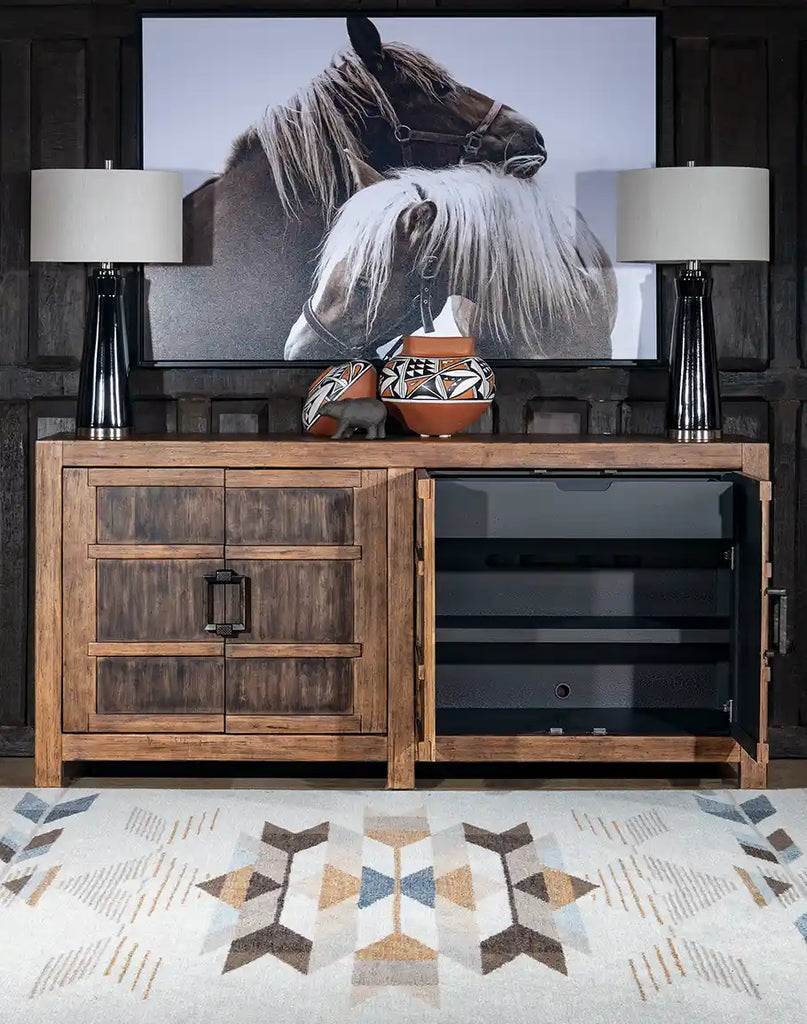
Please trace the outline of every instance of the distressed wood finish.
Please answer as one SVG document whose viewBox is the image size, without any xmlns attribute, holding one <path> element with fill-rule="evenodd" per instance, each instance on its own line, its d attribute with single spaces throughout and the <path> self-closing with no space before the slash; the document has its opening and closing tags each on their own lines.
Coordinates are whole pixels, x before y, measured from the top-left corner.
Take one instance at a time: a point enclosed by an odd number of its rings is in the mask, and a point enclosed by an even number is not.
<svg viewBox="0 0 807 1024">
<path fill-rule="evenodd" d="M 89 470 L 89 482 L 91 486 L 128 488 L 155 487 L 207 488 L 223 488 L 225 480 L 225 472 L 220 469 L 146 469 L 99 469 Z"/>
<path fill-rule="evenodd" d="M 254 643 L 235 645 L 228 643 L 226 653 L 227 659 L 275 658 L 361 658 L 363 651 L 362 644 L 266 644 Z"/>
<path fill-rule="evenodd" d="M 186 657 L 221 657 L 224 653 L 224 641 L 211 641 L 203 643 L 186 642 L 174 643 L 125 642 L 91 643 L 87 644 L 87 653 L 94 657 L 169 657 L 173 656 Z"/>
<path fill-rule="evenodd" d="M 88 643 L 95 640 L 96 579 L 95 564 L 88 550 L 95 538 L 95 488 L 89 485 L 87 470 L 70 468 L 63 471 L 63 612 L 65 627 L 63 631 L 63 705 L 62 718 L 65 731 L 87 731 L 89 717 L 95 707 L 96 660 L 88 654 Z"/>
<path fill-rule="evenodd" d="M 765 789 L 767 785 L 768 764 L 767 760 L 755 760 L 741 747 L 739 763 L 739 785 L 741 789 Z"/>
<path fill-rule="evenodd" d="M 97 700 L 96 709 L 98 714 L 173 715 L 224 714 L 224 663 L 222 658 L 175 657 L 116 657 L 99 659 L 97 665 Z"/>
<path fill-rule="evenodd" d="M 739 763 L 742 748 L 730 737 L 696 737 L 680 736 L 661 737 L 595 736 L 438 736 L 435 742 L 436 761 L 476 761 L 526 762 L 531 761 L 570 762 L 712 762 Z"/>
<path fill-rule="evenodd" d="M 350 643 L 354 641 L 354 594 L 352 562 L 328 561 L 286 561 L 228 560 L 227 567 L 251 579 L 251 628 L 235 642 L 282 643 Z"/>
<path fill-rule="evenodd" d="M 328 762 L 333 761 L 385 761 L 387 754 L 386 738 L 351 734 L 290 736 L 280 735 L 180 735 L 151 733 L 142 735 L 108 735 L 70 734 L 63 736 L 63 756 L 66 761 L 92 760 L 171 761 L 198 760 Z"/>
<path fill-rule="evenodd" d="M 62 572 L 61 549 L 62 483 L 61 443 L 55 442 L 40 447 L 36 464 L 36 583 L 35 606 L 36 732 L 35 785 L 43 787 L 61 787 L 63 750 L 61 713 L 62 701 Z"/>
<path fill-rule="evenodd" d="M 226 711 L 228 715 L 245 715 L 275 714 L 284 715 L 349 714 L 353 712 L 353 661 L 345 659 L 287 659 L 283 658 L 255 659 L 231 659 L 227 665 Z"/>
<path fill-rule="evenodd" d="M 98 518 L 97 539 L 100 544 L 130 544 L 173 545 L 180 544 L 215 545 L 223 543 L 224 527 L 224 488 L 180 486 L 152 486 L 102 486 L 97 489 Z"/>
<path fill-rule="evenodd" d="M 361 471 L 344 471 L 311 468 L 302 473 L 298 470 L 249 470 L 245 471 L 233 470 L 226 471 L 226 486 L 231 488 L 356 488 L 362 485 Z M 329 457 L 322 460 L 331 463 Z"/>
<path fill-rule="evenodd" d="M 148 713 L 143 715 L 131 714 L 93 714 L 90 718 L 90 733 L 120 733 L 124 734 L 139 733 L 223 733 L 225 728 L 225 715 L 197 714 L 177 714 L 161 715 Z"/>
<path fill-rule="evenodd" d="M 387 621 L 387 517 L 386 471 L 369 470 L 362 473 L 361 487 L 354 492 L 354 536 L 361 546 L 362 558 L 354 565 L 353 576 L 355 599 L 355 639 L 362 645 L 362 658 L 355 662 L 355 711 L 361 715 L 363 732 L 381 733 L 386 731 L 387 709 L 387 658 L 385 625 Z"/>
<path fill-rule="evenodd" d="M 362 558 L 362 547 L 358 545 L 332 546 L 323 545 L 303 546 L 268 546 L 228 545 L 225 549 L 225 558 L 230 559 L 274 559 L 297 560 L 355 560 Z"/>
<path fill-rule="evenodd" d="M 350 488 L 327 487 L 281 487 L 277 486 L 238 488 L 229 485 L 227 489 L 226 545 L 349 545 L 353 543 L 353 492 Z"/>
<path fill-rule="evenodd" d="M 417 583 L 423 598 L 419 613 L 421 620 L 418 626 L 420 633 L 420 658 L 417 679 L 418 694 L 417 699 L 421 724 L 418 740 L 418 759 L 431 761 L 435 758 L 436 711 L 435 616 L 436 612 L 435 593 L 435 561 L 434 480 L 424 476 L 417 480 L 418 513 L 420 520 L 422 537 L 417 566 Z"/>
<path fill-rule="evenodd" d="M 388 787 L 395 789 L 410 789 L 414 787 L 416 746 L 414 712 L 414 598 L 413 594 L 414 558 L 415 482 L 412 470 L 391 469 L 388 474 L 387 534 L 388 554 L 388 573 L 387 582 L 389 615 L 387 643 L 388 705 Z"/>
<path fill-rule="evenodd" d="M 227 714 L 225 727 L 227 734 L 268 734 L 311 735 L 353 733 L 363 732 L 361 716 L 348 714 L 338 715 L 311 714 L 303 715 L 237 715 Z"/>
<path fill-rule="evenodd" d="M 89 555 L 94 559 L 147 560 L 182 559 L 186 560 L 201 559 L 222 559 L 224 552 L 223 547 L 214 545 L 171 545 L 149 544 L 94 544 L 89 547 Z"/>
<path fill-rule="evenodd" d="M 204 576 L 222 567 L 220 562 L 208 560 L 97 560 L 98 607 L 97 622 L 97 640 L 101 642 L 116 641 L 203 641 L 209 637 L 213 643 L 215 638 L 205 632 L 206 610 L 206 593 Z"/>
</svg>

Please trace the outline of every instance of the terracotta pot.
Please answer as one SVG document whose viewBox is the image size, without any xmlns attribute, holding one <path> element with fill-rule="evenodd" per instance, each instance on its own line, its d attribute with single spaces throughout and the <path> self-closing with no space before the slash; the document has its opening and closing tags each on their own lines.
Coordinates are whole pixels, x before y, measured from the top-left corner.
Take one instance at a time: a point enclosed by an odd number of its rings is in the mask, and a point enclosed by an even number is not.
<svg viewBox="0 0 807 1024">
<path fill-rule="evenodd" d="M 304 429 L 313 435 L 322 436 L 332 436 L 338 427 L 337 421 L 331 417 L 320 415 L 318 410 L 328 401 L 336 401 L 348 398 L 372 398 L 376 396 L 377 388 L 377 373 L 372 364 L 365 361 L 352 361 L 329 367 L 319 375 L 309 388 L 303 408 L 302 419 Z"/>
<path fill-rule="evenodd" d="M 455 338 L 410 337 L 403 341 L 403 354 L 389 359 L 382 369 L 379 384 L 379 396 L 408 428 L 423 436 L 447 436 L 465 429 L 481 416 L 495 395 L 495 378 L 489 365 L 483 360 L 469 353 L 467 349 L 473 350 L 473 338 Z"/>
</svg>

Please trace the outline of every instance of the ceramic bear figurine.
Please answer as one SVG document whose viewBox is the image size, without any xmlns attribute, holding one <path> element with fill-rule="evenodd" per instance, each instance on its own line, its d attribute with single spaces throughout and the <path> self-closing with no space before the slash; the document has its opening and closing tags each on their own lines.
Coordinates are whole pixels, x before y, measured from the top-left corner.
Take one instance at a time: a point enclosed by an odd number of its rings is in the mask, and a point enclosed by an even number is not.
<svg viewBox="0 0 807 1024">
<path fill-rule="evenodd" d="M 358 427 L 366 430 L 367 439 L 385 438 L 385 423 L 387 412 L 385 405 L 380 400 L 373 398 L 357 398 L 327 402 L 319 408 L 320 415 L 330 417 L 338 421 L 339 427 L 333 435 L 333 439 L 341 439 L 351 436 Z"/>
</svg>

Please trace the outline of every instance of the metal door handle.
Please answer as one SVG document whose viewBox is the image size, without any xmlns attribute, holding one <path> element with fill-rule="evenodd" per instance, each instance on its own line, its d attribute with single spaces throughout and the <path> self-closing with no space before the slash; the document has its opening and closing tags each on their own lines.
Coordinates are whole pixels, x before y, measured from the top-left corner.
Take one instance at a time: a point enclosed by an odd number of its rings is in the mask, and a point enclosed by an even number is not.
<svg viewBox="0 0 807 1024">
<path fill-rule="evenodd" d="M 204 627 L 206 632 L 212 632 L 221 637 L 233 637 L 249 630 L 250 590 L 250 582 L 249 577 L 241 575 L 232 570 L 227 569 L 204 575 L 207 590 L 206 601 L 206 608 L 207 620 Z M 239 587 L 239 613 L 238 620 L 234 622 L 215 622 L 215 588 L 222 585 Z"/>
</svg>

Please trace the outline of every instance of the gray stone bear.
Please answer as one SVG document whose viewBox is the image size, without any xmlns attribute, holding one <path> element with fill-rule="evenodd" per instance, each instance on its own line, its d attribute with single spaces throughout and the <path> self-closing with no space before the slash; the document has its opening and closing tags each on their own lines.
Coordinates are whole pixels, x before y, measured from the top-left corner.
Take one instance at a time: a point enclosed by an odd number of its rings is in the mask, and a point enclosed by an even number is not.
<svg viewBox="0 0 807 1024">
<path fill-rule="evenodd" d="M 323 404 L 319 411 L 321 415 L 330 417 L 338 421 L 339 426 L 332 439 L 343 439 L 352 435 L 357 428 L 365 429 L 367 440 L 385 438 L 385 423 L 387 411 L 383 402 L 374 398 L 359 398 L 331 401 Z"/>
</svg>

